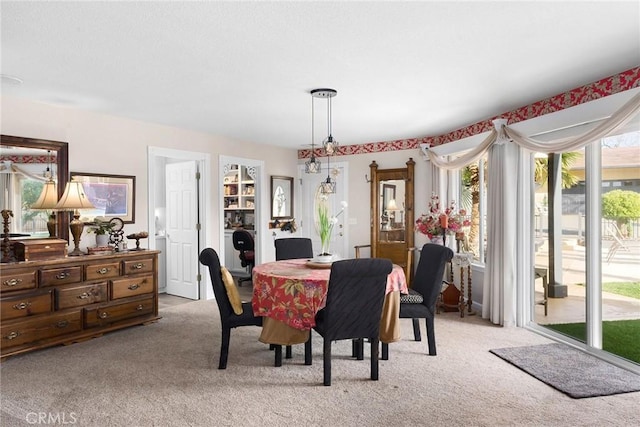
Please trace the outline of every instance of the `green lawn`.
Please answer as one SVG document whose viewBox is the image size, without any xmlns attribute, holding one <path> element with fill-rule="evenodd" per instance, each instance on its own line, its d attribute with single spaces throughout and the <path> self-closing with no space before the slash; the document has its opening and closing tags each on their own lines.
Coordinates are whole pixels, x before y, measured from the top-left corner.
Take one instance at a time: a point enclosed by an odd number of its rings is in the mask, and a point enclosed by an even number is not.
<svg viewBox="0 0 640 427">
<path fill-rule="evenodd" d="M 640 282 L 612 282 L 610 283 L 603 283 L 602 287 L 604 292 L 607 292 L 625 296 L 637 299 L 640 299 Z"/>
<path fill-rule="evenodd" d="M 602 283 L 602 290 L 605 292 L 616 294 L 633 298 L 640 299 L 640 282 L 611 282 L 607 283 Z M 583 286 L 585 285 L 579 282 L 578 286 Z"/>
<path fill-rule="evenodd" d="M 619 321 L 603 321 L 603 350 L 640 364 L 640 320 L 621 320 Z M 574 338 L 585 343 L 586 332 L 585 323 L 570 323 L 568 324 L 553 324 L 544 326 Z"/>
</svg>

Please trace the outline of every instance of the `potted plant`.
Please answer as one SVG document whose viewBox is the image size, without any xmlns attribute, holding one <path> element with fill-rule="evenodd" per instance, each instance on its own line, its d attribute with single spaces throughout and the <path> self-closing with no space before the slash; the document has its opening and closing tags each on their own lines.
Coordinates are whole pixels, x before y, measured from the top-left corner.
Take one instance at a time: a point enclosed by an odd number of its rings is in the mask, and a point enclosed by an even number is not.
<svg viewBox="0 0 640 427">
<path fill-rule="evenodd" d="M 109 234 L 114 225 L 115 224 L 108 221 L 101 220 L 96 218 L 95 222 L 90 224 L 87 233 L 96 233 L 96 246 L 100 247 L 108 245 Z"/>
</svg>

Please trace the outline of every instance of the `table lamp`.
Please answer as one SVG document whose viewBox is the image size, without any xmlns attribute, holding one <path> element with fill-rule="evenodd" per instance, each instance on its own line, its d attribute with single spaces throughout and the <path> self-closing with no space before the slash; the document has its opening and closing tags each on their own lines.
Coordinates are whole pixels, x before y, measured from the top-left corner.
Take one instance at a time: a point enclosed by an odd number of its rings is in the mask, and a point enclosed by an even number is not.
<svg viewBox="0 0 640 427">
<path fill-rule="evenodd" d="M 84 255 L 84 253 L 80 250 L 79 245 L 84 226 L 83 222 L 79 220 L 80 214 L 78 209 L 91 209 L 95 208 L 84 193 L 82 183 L 76 181 L 72 178 L 66 185 L 63 195 L 55 207 L 57 210 L 68 211 L 74 211 L 73 219 L 70 223 L 70 228 L 74 242 L 74 250 L 67 255 L 74 256 Z"/>
<path fill-rule="evenodd" d="M 29 209 L 36 210 L 51 210 L 47 224 L 47 228 L 51 237 L 56 237 L 56 215 L 54 210 L 58 202 L 57 184 L 52 179 L 48 179 L 44 184 L 39 197 L 36 202 L 31 205 Z"/>
</svg>

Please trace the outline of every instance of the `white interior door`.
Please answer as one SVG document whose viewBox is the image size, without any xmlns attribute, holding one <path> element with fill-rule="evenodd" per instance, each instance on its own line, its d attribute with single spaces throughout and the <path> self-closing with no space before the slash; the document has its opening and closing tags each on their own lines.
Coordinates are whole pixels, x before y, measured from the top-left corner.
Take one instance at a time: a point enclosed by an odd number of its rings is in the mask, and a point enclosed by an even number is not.
<svg viewBox="0 0 640 427">
<path fill-rule="evenodd" d="M 302 234 L 312 239 L 314 255 L 320 254 L 321 244 L 319 234 L 316 229 L 316 214 L 317 210 L 316 199 L 319 194 L 320 183 L 326 180 L 327 176 L 326 168 L 320 174 L 308 174 L 304 172 L 304 165 L 301 165 L 299 171 L 302 183 Z M 329 213 L 333 216 L 341 210 L 341 201 L 348 201 L 347 189 L 348 185 L 348 164 L 344 162 L 331 163 L 331 175 L 336 181 L 336 193 L 328 196 L 330 207 Z M 341 258 L 347 258 L 349 253 L 347 229 L 348 211 L 348 206 L 343 213 L 338 216 L 338 221 L 333 230 L 331 238 L 331 253 Z"/>
<path fill-rule="evenodd" d="M 197 229 L 198 217 L 198 185 L 196 177 L 197 168 L 195 160 L 185 162 L 166 164 L 166 198 L 167 206 L 166 229 L 167 293 L 191 299 L 199 299 L 198 279 L 198 233 Z"/>
</svg>

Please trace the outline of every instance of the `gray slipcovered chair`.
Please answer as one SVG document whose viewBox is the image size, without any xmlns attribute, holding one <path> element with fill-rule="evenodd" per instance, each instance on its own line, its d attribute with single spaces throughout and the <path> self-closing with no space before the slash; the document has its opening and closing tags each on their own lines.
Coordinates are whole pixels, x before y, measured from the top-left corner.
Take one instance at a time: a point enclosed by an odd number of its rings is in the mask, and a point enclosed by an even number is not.
<svg viewBox="0 0 640 427">
<path fill-rule="evenodd" d="M 415 341 L 421 341 L 419 322 L 420 317 L 425 319 L 429 355 L 436 355 L 436 350 L 434 326 L 434 316 L 436 312 L 436 304 L 441 291 L 446 265 L 452 258 L 454 254 L 450 248 L 436 244 L 427 243 L 422 248 L 420 258 L 412 284 L 408 295 L 401 295 L 399 318 L 411 318 L 413 323 L 414 337 Z M 388 359 L 388 344 L 382 343 L 382 359 Z"/>
<path fill-rule="evenodd" d="M 276 253 L 276 261 L 280 260 L 295 259 L 309 259 L 314 258 L 311 239 L 307 238 L 281 238 L 274 241 Z"/>
<path fill-rule="evenodd" d="M 331 386 L 331 350 L 333 341 L 346 339 L 367 340 L 371 343 L 371 380 L 378 380 L 379 374 L 379 357 L 378 352 L 380 323 L 386 290 L 387 276 L 392 270 L 392 262 L 387 259 L 375 259 L 369 258 L 337 261 L 332 264 L 325 307 L 316 314 L 316 325 L 314 329 L 324 338 L 323 351 L 324 386 Z M 305 346 L 305 364 L 310 365 L 312 361 L 312 332 Z"/>
<path fill-rule="evenodd" d="M 262 317 L 258 316 L 254 316 L 252 307 L 250 302 L 242 303 L 242 313 L 238 315 L 234 313 L 233 309 L 222 279 L 220 260 L 216 251 L 211 248 L 205 248 L 200 254 L 199 261 L 208 268 L 216 301 L 219 309 L 222 329 L 222 334 L 219 365 L 218 369 L 226 369 L 230 340 L 231 329 L 243 326 L 262 326 Z"/>
<path fill-rule="evenodd" d="M 312 240 L 308 238 L 281 238 L 274 241 L 276 253 L 276 261 L 291 259 L 313 259 Z M 281 366 L 282 362 L 282 346 L 273 344 L 272 347 L 276 352 L 276 366 Z M 292 356 L 292 350 L 291 346 L 286 346 L 286 353 L 285 357 L 289 360 Z"/>
</svg>

